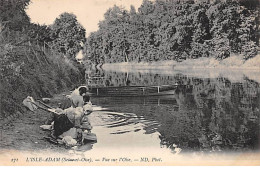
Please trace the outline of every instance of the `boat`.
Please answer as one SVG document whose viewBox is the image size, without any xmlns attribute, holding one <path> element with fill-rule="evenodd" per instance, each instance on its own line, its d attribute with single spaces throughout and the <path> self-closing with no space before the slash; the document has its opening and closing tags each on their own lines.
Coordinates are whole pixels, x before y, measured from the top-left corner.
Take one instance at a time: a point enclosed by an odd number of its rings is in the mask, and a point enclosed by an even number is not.
<svg viewBox="0 0 260 169">
<path fill-rule="evenodd" d="M 175 94 L 175 90 L 177 86 L 178 85 L 162 85 L 160 86 L 119 86 L 99 87 L 90 87 L 89 91 L 92 96 L 103 97 L 110 96 L 108 97 L 123 96 L 128 97 L 147 96 L 154 96 L 169 95 L 173 95 Z"/>
</svg>

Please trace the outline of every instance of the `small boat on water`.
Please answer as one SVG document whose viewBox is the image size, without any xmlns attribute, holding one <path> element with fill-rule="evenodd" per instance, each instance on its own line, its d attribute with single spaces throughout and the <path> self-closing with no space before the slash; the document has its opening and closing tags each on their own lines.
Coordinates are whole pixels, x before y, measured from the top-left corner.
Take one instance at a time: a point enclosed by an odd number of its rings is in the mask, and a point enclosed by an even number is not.
<svg viewBox="0 0 260 169">
<path fill-rule="evenodd" d="M 90 87 L 90 89 L 89 89 L 92 96 L 100 96 L 104 97 L 109 96 L 109 97 L 120 96 L 130 97 L 145 96 L 152 96 L 169 95 L 173 95 L 175 94 L 175 90 L 177 86 L 178 85 L 162 85 L 160 86 L 120 86 L 100 87 Z"/>
</svg>

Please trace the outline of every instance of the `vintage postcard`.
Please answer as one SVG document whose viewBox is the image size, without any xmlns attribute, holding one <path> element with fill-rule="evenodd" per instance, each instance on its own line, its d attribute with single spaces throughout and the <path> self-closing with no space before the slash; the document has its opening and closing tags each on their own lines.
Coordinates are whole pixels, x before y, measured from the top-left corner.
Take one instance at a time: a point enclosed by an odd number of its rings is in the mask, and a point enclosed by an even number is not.
<svg viewBox="0 0 260 169">
<path fill-rule="evenodd" d="M 0 0 L 0 7 L 0 166 L 178 166 L 256 166 L 260 165 L 260 85 L 259 10 L 259 0 Z"/>
</svg>

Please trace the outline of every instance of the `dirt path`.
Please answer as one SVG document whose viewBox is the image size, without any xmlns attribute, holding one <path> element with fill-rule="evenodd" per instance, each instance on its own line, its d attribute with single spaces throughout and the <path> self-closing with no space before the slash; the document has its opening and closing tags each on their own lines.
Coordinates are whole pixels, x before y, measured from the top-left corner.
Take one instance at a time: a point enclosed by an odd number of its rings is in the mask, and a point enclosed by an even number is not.
<svg viewBox="0 0 260 169">
<path fill-rule="evenodd" d="M 49 143 L 46 139 L 45 141 L 44 136 L 48 136 L 50 132 L 51 131 L 44 131 L 39 127 L 44 124 L 48 117 L 49 114 L 50 113 L 42 110 L 35 110 L 35 112 L 29 111 L 27 111 L 7 124 L 2 126 L 2 128 L 0 134 L 0 149 L 5 150 L 20 150 L 31 151 L 44 150 L 65 151 L 65 148 L 58 145 L 56 145 Z M 56 95 L 51 99 L 51 103 L 49 104 L 55 107 L 65 92 L 60 94 Z"/>
</svg>

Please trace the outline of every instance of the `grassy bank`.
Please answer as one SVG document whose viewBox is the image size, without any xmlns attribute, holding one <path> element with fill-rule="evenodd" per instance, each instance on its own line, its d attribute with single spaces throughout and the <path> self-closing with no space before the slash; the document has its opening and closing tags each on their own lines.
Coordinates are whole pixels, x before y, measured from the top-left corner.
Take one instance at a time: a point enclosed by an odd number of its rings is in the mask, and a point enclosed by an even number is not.
<svg viewBox="0 0 260 169">
<path fill-rule="evenodd" d="M 58 93 L 65 90 L 71 89 L 77 85 L 81 81 L 82 77 L 81 73 L 77 67 L 61 55 L 54 53 L 50 50 L 47 49 L 43 50 L 37 45 L 27 46 L 23 45 L 11 45 L 9 44 L 4 46 L 0 46 L 0 63 L 2 63 L 0 66 L 0 85 L 0 124 L 3 124 L 3 122 L 7 122 L 6 119 L 11 119 L 21 112 L 25 112 L 22 102 L 27 96 L 31 96 L 36 99 L 40 99 L 44 97 L 50 97 L 54 94 Z"/>
<path fill-rule="evenodd" d="M 214 69 L 227 69 L 252 70 L 260 70 L 260 55 L 257 55 L 256 57 L 249 59 L 245 61 L 243 60 L 243 56 L 232 56 L 222 60 L 217 60 L 213 58 L 201 58 L 190 60 L 186 60 L 178 64 L 178 63 L 174 65 L 174 68 L 177 69 L 191 69 L 189 68 L 196 69 L 203 69 L 207 68 Z"/>
<path fill-rule="evenodd" d="M 221 60 L 217 60 L 214 58 L 204 58 L 192 59 L 184 60 L 183 62 L 169 61 L 147 62 L 142 62 L 138 63 L 136 62 L 132 62 L 126 63 L 128 62 L 115 63 L 105 64 L 104 63 L 103 68 L 107 70 L 120 69 L 135 69 L 139 70 L 150 69 L 163 69 L 171 67 L 174 67 L 175 70 L 186 69 L 218 69 L 222 68 L 229 69 L 239 69 L 256 70 L 260 70 L 260 55 L 257 55 L 256 57 L 249 59 L 246 61 L 242 60 L 243 56 L 232 56 L 228 58 Z"/>
</svg>

